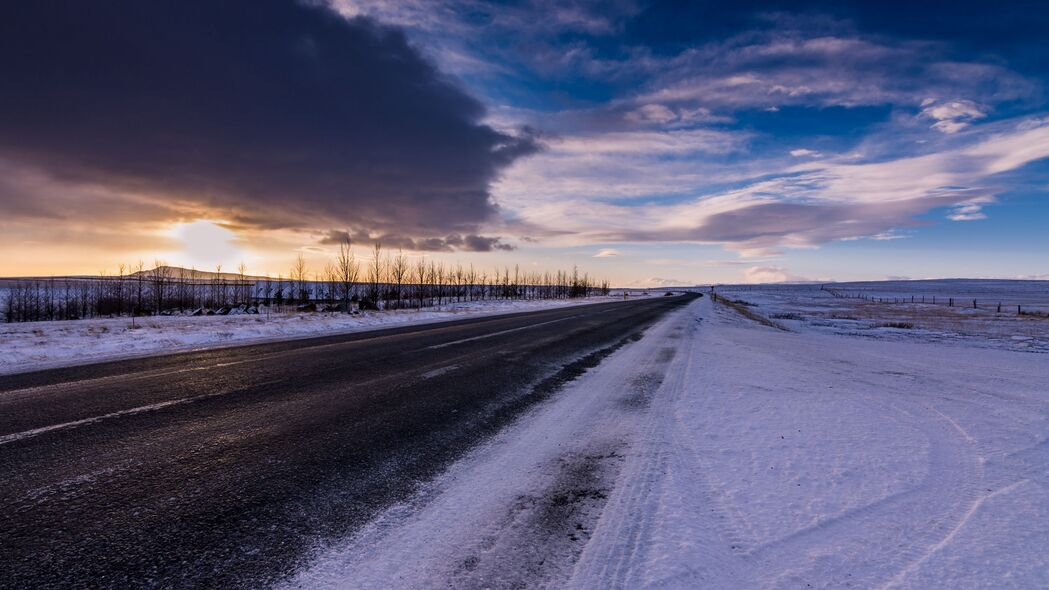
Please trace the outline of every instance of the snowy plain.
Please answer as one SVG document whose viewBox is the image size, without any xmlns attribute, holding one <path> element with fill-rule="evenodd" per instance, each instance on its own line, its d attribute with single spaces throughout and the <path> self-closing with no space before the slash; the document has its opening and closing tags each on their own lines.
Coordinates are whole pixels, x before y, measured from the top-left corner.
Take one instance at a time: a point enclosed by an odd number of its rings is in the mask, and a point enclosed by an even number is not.
<svg viewBox="0 0 1049 590">
<path fill-rule="evenodd" d="M 838 328 L 785 319 L 785 330 L 763 325 L 705 296 L 650 328 L 639 342 L 626 346 L 426 486 L 412 501 L 387 511 L 351 539 L 318 547 L 312 561 L 286 584 L 294 588 L 515 588 L 1032 588 L 1049 586 L 1049 374 L 1049 357 L 996 336 L 1008 328 L 990 330 L 988 337 L 926 338 L 905 330 Z M 811 299 L 775 290 L 748 289 L 747 297 L 784 315 L 812 305 Z"/>
<path fill-rule="evenodd" d="M 720 286 L 717 292 L 743 304 L 758 314 L 791 329 L 882 339 L 891 339 L 1040 352 L 1049 352 L 1049 281 L 987 280 L 946 279 L 798 285 Z"/>
<path fill-rule="evenodd" d="M 220 316 L 149 316 L 132 319 L 128 317 L 16 323 L 0 323 L 0 374 L 12 373 L 154 354 L 364 331 L 399 325 L 418 324 L 492 315 L 623 300 L 622 293 L 614 293 L 608 296 L 595 296 L 583 299 L 537 300 L 491 300 L 453 303 L 421 309 L 372 312 L 350 315 L 334 312 L 244 314 Z M 631 292 L 630 298 L 649 296 Z"/>
</svg>

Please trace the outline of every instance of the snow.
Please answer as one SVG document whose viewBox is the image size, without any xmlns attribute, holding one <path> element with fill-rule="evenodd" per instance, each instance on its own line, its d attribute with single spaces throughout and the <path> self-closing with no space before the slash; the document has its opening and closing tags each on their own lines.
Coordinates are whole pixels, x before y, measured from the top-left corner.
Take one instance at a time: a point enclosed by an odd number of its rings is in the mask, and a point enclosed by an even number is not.
<svg viewBox="0 0 1049 590">
<path fill-rule="evenodd" d="M 876 338 L 1043 352 L 1049 352 L 1049 281 L 981 280 L 954 280 L 895 281 L 809 285 L 722 286 L 716 291 L 732 300 L 745 301 L 751 310 L 793 329 Z M 1026 313 L 1018 316 L 1017 305 Z M 856 299 L 854 295 L 863 295 L 868 299 Z M 979 307 L 972 308 L 973 299 Z M 947 305 L 952 298 L 955 306 Z"/>
<path fill-rule="evenodd" d="M 261 313 L 257 315 L 199 316 L 152 316 L 135 318 L 120 318 L 14 323 L 0 323 L 0 374 L 10 373 L 153 354 L 363 331 L 398 325 L 427 323 L 496 314 L 622 300 L 622 295 L 614 294 L 606 297 L 566 300 L 491 300 L 453 303 L 416 310 L 365 312 L 359 315 L 332 313 Z M 630 298 L 642 297 L 631 293 Z"/>
<path fill-rule="evenodd" d="M 782 320 L 790 331 L 769 328 L 705 297 L 654 325 L 639 342 L 626 346 L 428 484 L 412 501 L 388 510 L 352 538 L 319 545 L 313 559 L 286 585 L 303 588 L 554 587 L 585 588 L 1028 588 L 1049 586 L 1049 366 L 1049 356 L 1015 349 L 1008 338 L 1000 339 L 1014 324 L 942 338 L 913 337 L 910 330 L 826 328 L 804 320 Z M 751 289 L 746 295 L 763 314 L 773 302 L 784 314 L 813 304 L 777 289 Z"/>
</svg>

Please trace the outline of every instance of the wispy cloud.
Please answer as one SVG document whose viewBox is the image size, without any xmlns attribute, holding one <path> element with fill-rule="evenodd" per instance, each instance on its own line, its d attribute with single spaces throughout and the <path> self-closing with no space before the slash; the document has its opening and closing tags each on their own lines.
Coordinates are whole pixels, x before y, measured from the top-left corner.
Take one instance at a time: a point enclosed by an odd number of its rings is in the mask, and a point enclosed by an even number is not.
<svg viewBox="0 0 1049 590">
<path fill-rule="evenodd" d="M 773 283 L 796 282 L 808 282 L 810 279 L 794 274 L 779 266 L 755 266 L 743 270 L 744 283 Z"/>
<path fill-rule="evenodd" d="M 568 183 L 558 183 L 557 198 L 514 210 L 515 215 L 558 233 L 552 240 L 563 243 L 606 242 L 610 241 L 683 242 L 718 244 L 750 256 L 778 253 L 784 248 L 810 248 L 833 241 L 861 238 L 881 240 L 901 237 L 897 229 L 919 225 L 918 216 L 935 209 L 950 208 L 947 219 L 958 221 L 981 219 L 1000 187 L 994 176 L 1049 156 L 1049 124 L 1036 118 L 999 122 L 964 138 L 966 143 L 931 153 L 886 160 L 858 161 L 848 156 L 823 157 L 802 163 L 780 162 L 778 168 L 735 189 L 665 202 L 620 203 L 595 199 L 595 185 L 612 190 L 615 179 L 593 178 L 576 192 Z M 674 167 L 652 158 L 635 166 L 638 172 L 647 165 L 656 176 Z M 517 180 L 523 187 L 542 180 L 531 174 Z M 508 175 L 509 187 L 520 167 L 513 168 Z M 541 158 L 519 166 L 542 165 Z M 685 177 L 675 179 L 687 184 Z"/>
<path fill-rule="evenodd" d="M 925 97 L 992 97 L 998 101 L 1025 99 L 1036 95 L 1039 89 L 1033 82 L 997 64 L 974 62 L 958 62 L 942 57 L 943 47 L 927 42 L 896 42 L 862 37 L 844 32 L 840 35 L 812 37 L 801 31 L 778 31 L 762 35 L 747 34 L 725 41 L 691 49 L 664 64 L 665 71 L 656 73 L 649 89 L 633 99 L 639 104 L 688 105 L 707 107 L 715 112 L 746 108 L 774 109 L 785 105 L 842 106 L 848 107 L 889 104 L 918 106 Z M 954 99 L 938 112 L 945 120 L 981 116 L 972 100 Z"/>
<path fill-rule="evenodd" d="M 958 221 L 970 221 L 986 219 L 987 215 L 983 211 L 984 206 L 995 202 L 994 197 L 988 196 L 984 196 L 965 201 L 953 207 L 951 213 L 947 216 L 949 220 Z"/>
<path fill-rule="evenodd" d="M 986 109 L 972 101 L 963 99 L 944 102 L 939 102 L 934 99 L 926 99 L 921 103 L 922 109 L 920 115 L 935 120 L 931 127 L 946 134 L 956 133 L 975 121 L 987 117 Z"/>
</svg>

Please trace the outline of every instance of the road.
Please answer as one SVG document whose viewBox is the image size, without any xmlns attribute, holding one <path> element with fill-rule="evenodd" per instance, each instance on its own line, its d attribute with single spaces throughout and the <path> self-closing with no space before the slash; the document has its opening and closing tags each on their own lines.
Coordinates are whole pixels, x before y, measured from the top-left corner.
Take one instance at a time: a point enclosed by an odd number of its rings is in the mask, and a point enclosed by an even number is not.
<svg viewBox="0 0 1049 590">
<path fill-rule="evenodd" d="M 312 547 L 352 533 L 382 509 L 405 498 L 463 454 L 618 347 L 628 343 L 667 311 L 689 303 L 694 295 L 583 306 L 345 335 L 153 357 L 0 377 L 0 588 L 55 587 L 203 587 L 254 588 L 282 580 L 296 569 Z"/>
</svg>

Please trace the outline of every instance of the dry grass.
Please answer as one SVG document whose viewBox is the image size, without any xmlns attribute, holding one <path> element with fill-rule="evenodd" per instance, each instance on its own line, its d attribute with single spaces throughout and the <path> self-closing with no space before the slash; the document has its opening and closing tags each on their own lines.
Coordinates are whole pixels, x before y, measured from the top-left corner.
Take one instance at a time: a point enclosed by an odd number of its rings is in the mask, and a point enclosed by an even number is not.
<svg viewBox="0 0 1049 590">
<path fill-rule="evenodd" d="M 804 330 L 806 326 L 843 334 L 899 339 L 972 341 L 996 347 L 1049 353 L 1049 286 L 1035 288 L 1025 284 L 1016 287 L 1017 291 L 1011 300 L 1004 293 L 991 290 L 985 294 L 975 290 L 982 285 L 962 286 L 969 290 L 966 297 L 948 296 L 946 291 L 934 294 L 938 301 L 922 303 L 917 295 L 912 303 L 910 293 L 894 297 L 891 292 L 880 301 L 875 298 L 836 297 L 830 292 L 805 286 L 765 287 L 744 287 L 719 293 L 718 300 L 734 312 L 765 325 L 774 320 L 793 320 L 802 325 L 783 322 L 787 326 Z M 742 305 L 740 295 L 756 305 Z M 953 289 L 957 287 L 954 282 L 940 287 Z M 981 302 L 979 308 L 972 305 L 973 298 Z M 952 297 L 956 306 L 946 304 Z M 883 288 L 887 291 L 892 285 L 888 282 Z M 1022 313 L 1018 313 L 1017 305 L 1021 305 Z M 999 313 L 999 296 L 1002 302 Z"/>
<path fill-rule="evenodd" d="M 881 303 L 850 299 L 835 299 L 824 303 L 819 309 L 808 308 L 805 313 L 813 320 L 846 320 L 864 323 L 873 328 L 884 327 L 906 329 L 916 329 L 973 336 L 992 336 L 997 337 L 1026 336 L 1035 337 L 1044 336 L 1049 328 L 1049 317 L 1032 313 L 1019 315 L 1014 311 L 997 313 L 995 308 L 950 307 L 936 304 L 906 303 Z"/>
<path fill-rule="evenodd" d="M 744 317 L 769 327 L 784 331 L 790 331 L 787 327 L 748 308 L 754 305 L 744 301 L 732 300 L 720 295 L 714 299 L 715 302 L 728 307 Z"/>
</svg>

